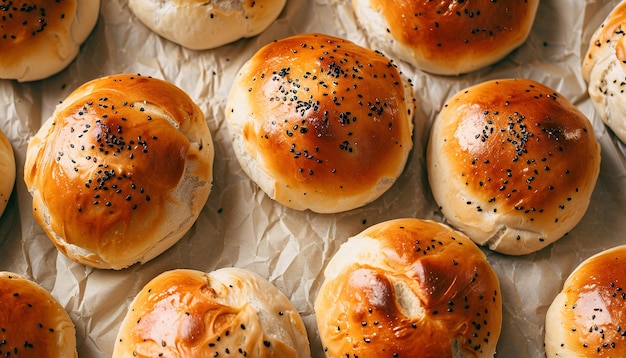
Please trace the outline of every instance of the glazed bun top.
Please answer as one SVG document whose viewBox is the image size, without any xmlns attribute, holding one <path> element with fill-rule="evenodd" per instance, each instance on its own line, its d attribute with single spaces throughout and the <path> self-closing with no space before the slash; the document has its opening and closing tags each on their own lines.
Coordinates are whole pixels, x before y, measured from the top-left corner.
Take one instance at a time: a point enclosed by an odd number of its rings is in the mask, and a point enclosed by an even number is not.
<svg viewBox="0 0 626 358">
<path fill-rule="evenodd" d="M 504 79 L 487 81 L 460 91 L 449 99 L 434 122 L 427 152 L 428 177 L 433 195 L 447 221 L 479 244 L 506 254 L 518 255 L 534 252 L 557 240 L 579 223 L 586 211 L 599 174 L 600 164 L 600 147 L 590 122 L 578 109 L 559 93 L 537 82 L 525 79 Z"/>
<path fill-rule="evenodd" d="M 392 62 L 380 53 L 362 47 L 343 39 L 319 34 L 303 34 L 273 42 L 260 49 L 239 71 L 228 98 L 226 113 L 236 155 L 246 173 L 272 198 L 289 208 L 326 213 L 345 211 L 367 204 L 381 195 L 393 184 L 403 170 L 412 146 L 412 119 L 415 108 L 411 86 Z"/>
<path fill-rule="evenodd" d="M 193 50 L 203 50 L 215 48 L 243 38 L 253 37 L 264 31 L 280 14 L 287 0 L 172 0 L 168 1 L 156 0 L 129 0 L 129 7 L 135 15 L 151 30 L 169 40 Z"/>
<path fill-rule="evenodd" d="M 538 6 L 539 0 L 521 1 L 501 1 L 485 0 L 463 1 L 397 0 L 351 0 L 358 20 L 374 43 L 379 46 L 391 56 L 396 56 L 428 72 L 445 75 L 456 75 L 473 71 L 497 62 L 523 43 L 530 32 Z"/>
<path fill-rule="evenodd" d="M 4 133 L 0 130 L 0 217 L 5 210 L 12 193 L 14 187 L 16 176 L 16 165 L 14 153 L 11 143 Z"/>
<path fill-rule="evenodd" d="M 240 268 L 223 268 L 209 273 L 181 269 L 164 272 L 145 285 L 132 302 L 119 330 L 112 358 L 133 357 L 260 357 L 310 358 L 310 349 L 305 326 L 298 312 L 285 295 L 269 282 L 257 274 Z"/>
<path fill-rule="evenodd" d="M 95 26 L 99 15 L 100 5 L 100 0 L 33 0 L 25 2 L 13 1 L 3 1 L 0 5 L 2 17 L 2 26 L 0 26 L 0 54 L 0 78 L 7 79 L 15 79 L 19 81 L 33 81 L 48 77 L 64 69 L 78 54 L 81 45 L 86 39 Z"/>
<path fill-rule="evenodd" d="M 24 179 L 28 189 L 32 195 L 34 216 L 58 248 L 71 259 L 92 267 L 120 269 L 138 262 L 146 262 L 174 244 L 189 230 L 205 204 L 211 189 L 214 150 L 211 135 L 203 113 L 185 92 L 169 82 L 139 75 L 122 74 L 95 79 L 79 87 L 64 100 L 31 140 L 27 150 Z"/>
<path fill-rule="evenodd" d="M 445 225 L 431 221 L 415 219 L 396 219 L 377 224 L 348 239 L 332 257 L 324 272 L 324 281 L 315 300 L 315 310 L 320 337 L 327 357 L 493 357 L 500 334 L 502 321 L 502 297 L 498 278 L 481 250 L 464 235 Z"/>
<path fill-rule="evenodd" d="M 556 297 L 546 313 L 545 342 L 547 357 L 587 357 L 591 356 L 622 357 L 626 356 L 626 334 L 624 333 L 626 310 L 624 303 L 626 299 L 626 246 L 618 246 L 601 252 L 585 260 L 572 272 L 565 282 L 562 290 Z"/>
<path fill-rule="evenodd" d="M 596 111 L 604 122 L 622 142 L 626 143 L 626 96 L 624 92 L 624 80 L 626 76 L 626 35 L 626 1 L 621 1 L 610 13 L 599 28 L 595 31 L 590 40 L 589 47 L 582 65 L 582 76 L 588 84 L 588 92 Z"/>
<path fill-rule="evenodd" d="M 50 293 L 36 283 L 20 275 L 9 272 L 0 272 L 0 350 L 3 357 L 61 358 L 77 358 L 75 327 L 68 314 Z"/>
</svg>

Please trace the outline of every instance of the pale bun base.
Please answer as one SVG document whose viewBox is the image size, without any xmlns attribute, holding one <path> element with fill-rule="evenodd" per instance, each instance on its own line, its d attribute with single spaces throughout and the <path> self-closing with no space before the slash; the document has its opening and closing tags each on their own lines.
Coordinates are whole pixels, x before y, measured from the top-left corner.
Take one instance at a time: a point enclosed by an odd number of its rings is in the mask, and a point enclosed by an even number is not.
<svg viewBox="0 0 626 358">
<path fill-rule="evenodd" d="M 78 356 L 76 348 L 76 333 L 74 323 L 64 309 L 49 292 L 36 283 L 20 275 L 9 272 L 0 272 L 0 345 L 4 357 L 38 357 L 73 358 Z"/>
<path fill-rule="evenodd" d="M 215 48 L 235 41 L 239 39 L 256 36 L 267 28 L 280 14 L 287 0 L 259 0 L 255 1 L 241 0 L 183 1 L 146 0 L 129 0 L 129 6 L 133 13 L 150 29 L 161 36 L 184 47 L 194 50 L 203 50 Z"/>
</svg>

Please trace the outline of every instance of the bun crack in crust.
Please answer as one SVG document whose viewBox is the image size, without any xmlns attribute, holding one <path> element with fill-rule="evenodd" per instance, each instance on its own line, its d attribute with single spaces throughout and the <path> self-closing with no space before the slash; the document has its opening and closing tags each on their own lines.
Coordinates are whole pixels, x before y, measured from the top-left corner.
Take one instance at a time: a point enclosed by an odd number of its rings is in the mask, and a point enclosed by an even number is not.
<svg viewBox="0 0 626 358">
<path fill-rule="evenodd" d="M 428 176 L 433 195 L 447 221 L 479 244 L 505 254 L 519 255 L 534 252 L 561 238 L 579 222 L 586 211 L 599 174 L 600 160 L 600 146 L 589 121 L 577 108 L 555 91 L 534 81 L 523 79 L 504 79 L 484 82 L 459 92 L 449 99 L 434 122 L 427 151 Z"/>
<path fill-rule="evenodd" d="M 224 268 L 208 273 L 181 269 L 164 272 L 145 285 L 132 302 L 119 330 L 112 358 L 131 357 L 220 357 L 224 356 L 253 357 L 310 358 L 310 350 L 306 329 L 301 317 L 288 298 L 269 282 L 257 274 L 238 268 Z"/>
<path fill-rule="evenodd" d="M 0 356 L 5 357 L 60 358 L 77 358 L 75 327 L 68 314 L 52 295 L 42 287 L 22 276 L 11 272 L 0 272 Z"/>
<path fill-rule="evenodd" d="M 95 26 L 99 15 L 100 5 L 100 0 L 32 0 L 30 1 L 1 1 L 0 6 L 0 53 L 4 54 L 0 59 L 0 78 L 7 79 L 15 79 L 19 81 L 33 81 L 48 77 L 59 72 L 69 65 L 79 53 L 80 46 L 87 38 Z"/>
<path fill-rule="evenodd" d="M 390 60 L 380 53 L 362 47 L 343 39 L 317 34 L 304 34 L 276 41 L 260 49 L 239 71 L 228 98 L 226 114 L 235 152 L 243 169 L 269 197 L 290 208 L 325 213 L 341 212 L 362 206 L 376 199 L 391 187 L 403 170 L 412 146 L 413 115 L 415 107 L 411 85 Z"/>
<path fill-rule="evenodd" d="M 626 70 L 626 39 L 625 35 L 626 25 L 626 1 L 621 1 L 610 13 L 602 24 L 591 37 L 588 50 L 582 65 L 582 76 L 588 84 L 588 93 L 597 112 L 603 121 L 622 142 L 626 143 L 626 97 L 623 91 L 625 86 Z"/>
<path fill-rule="evenodd" d="M 415 219 L 396 219 L 377 224 L 347 240 L 330 260 L 324 273 L 325 279 L 315 300 L 315 309 L 320 337 L 327 357 L 337 358 L 344 357 L 493 357 L 501 330 L 502 316 L 501 292 L 498 278 L 481 250 L 463 234 L 437 222 Z"/>
<path fill-rule="evenodd" d="M 171 41 L 193 50 L 203 50 L 215 48 L 241 39 L 258 35 L 271 25 L 280 14 L 287 0 L 129 0 L 129 8 L 146 26 L 159 35 Z"/>
<path fill-rule="evenodd" d="M 12 193 L 15 184 L 16 174 L 16 165 L 14 153 L 11 143 L 2 131 L 0 131 L 0 217 L 5 210 Z"/>
<path fill-rule="evenodd" d="M 59 250 L 73 260 L 92 267 L 119 269 L 154 258 L 178 241 L 192 226 L 206 202 L 211 189 L 214 152 L 211 134 L 200 108 L 181 89 L 165 81 L 138 75 L 123 74 L 96 79 L 81 86 L 68 96 L 31 140 L 27 149 L 24 178 L 27 187 L 33 197 L 33 212 L 36 219 Z"/>
<path fill-rule="evenodd" d="M 449 75 L 456 75 L 473 71 L 487 66 L 499 61 L 525 41 L 532 28 L 539 0 L 519 1 L 471 0 L 465 1 L 399 0 L 352 0 L 357 19 L 373 42 L 392 55 L 415 65 L 422 70 L 436 74 Z"/>
<path fill-rule="evenodd" d="M 601 252 L 585 260 L 572 272 L 565 282 L 562 291 L 555 297 L 546 314 L 546 326 L 545 345 L 547 357 L 626 357 L 626 311 L 625 306 L 626 296 L 624 282 L 626 282 L 626 246 L 619 246 Z"/>
</svg>

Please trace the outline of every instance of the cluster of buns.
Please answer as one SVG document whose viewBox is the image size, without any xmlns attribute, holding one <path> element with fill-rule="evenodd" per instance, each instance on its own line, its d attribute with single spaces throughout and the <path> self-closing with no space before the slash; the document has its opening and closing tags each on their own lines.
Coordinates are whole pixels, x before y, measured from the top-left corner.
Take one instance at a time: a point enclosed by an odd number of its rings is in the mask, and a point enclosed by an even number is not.
<svg viewBox="0 0 626 358">
<path fill-rule="evenodd" d="M 588 258 L 573 270 L 565 282 L 561 292 L 557 295 L 546 313 L 545 328 L 545 345 L 547 357 L 588 357 L 592 356 L 621 357 L 626 356 L 626 325 L 623 320 L 626 316 L 626 286 L 626 246 L 618 246 L 600 252 Z"/>
<path fill-rule="evenodd" d="M 5 357 L 28 357 L 39 358 L 44 357 L 67 358 L 74 358 L 78 356 L 76 348 L 76 334 L 75 327 L 69 315 L 54 297 L 45 289 L 36 283 L 20 275 L 9 272 L 0 272 L 0 356 Z"/>
<path fill-rule="evenodd" d="M 588 84 L 588 92 L 596 111 L 604 122 L 622 142 L 626 142 L 626 94 L 624 93 L 626 74 L 626 1 L 621 1 L 609 14 L 604 21 L 593 34 L 590 40 L 589 47 L 582 65 L 582 76 Z"/>
<path fill-rule="evenodd" d="M 477 244 L 508 255 L 534 253 L 559 239 L 579 223 L 586 211 L 599 174 L 601 150 L 589 120 L 565 97 L 548 87 L 529 79 L 500 79 L 476 84 L 453 95 L 438 114 L 430 133 L 426 159 L 430 189 L 448 225 L 414 218 L 381 222 L 348 239 L 329 261 L 314 306 L 320 339 L 327 357 L 428 356 L 494 357 L 502 323 L 502 296 L 498 277 Z M 62 102 L 27 145 L 24 180 L 33 200 L 33 215 L 55 246 L 70 259 L 95 268 L 120 269 L 153 259 L 180 240 L 195 223 L 212 189 L 214 150 L 212 138 L 203 112 L 184 91 L 169 82 L 139 75 L 124 74 L 98 78 L 79 87 Z M 320 34 L 302 34 L 274 41 L 260 48 L 239 70 L 227 99 L 225 116 L 235 155 L 245 173 L 272 199 L 288 208 L 335 214 L 364 206 L 382 196 L 400 177 L 413 147 L 413 119 L 417 107 L 411 84 L 389 56 L 341 38 Z M 224 268 L 208 273 L 186 269 L 167 270 L 147 283 L 131 302 L 115 341 L 113 357 L 192 356 L 311 357 L 308 335 L 299 312 L 282 292 L 261 276 L 239 268 Z M 372 41 L 398 58 L 432 74 L 457 75 L 477 70 L 501 60 L 528 38 L 539 1 L 510 2 L 487 0 L 455 2 L 352 0 L 356 17 Z M 574 271 L 548 311 L 546 322 L 546 351 L 549 357 L 577 353 L 579 349 L 619 353 L 623 342 L 621 276 L 626 248 L 619 247 L 590 258 Z M 0 59 L 0 77 L 28 81 L 47 77 L 66 67 L 96 24 L 100 0 L 58 2 L 47 10 L 25 3 L 0 30 L 13 41 L 0 42 L 0 51 L 13 54 Z M 202 51 L 262 33 L 280 14 L 287 0 L 185 1 L 129 0 L 129 9 L 153 32 L 186 48 Z M 19 275 L 0 272 L 0 354 L 77 357 L 75 328 L 68 315 L 47 291 Z M 619 5 L 593 36 L 582 70 L 592 99 L 602 118 L 622 140 L 626 140 L 621 90 L 626 73 L 622 24 L 626 18 L 626 2 Z M 5 207 L 15 182 L 15 160 L 9 141 L 0 134 L 0 215 Z"/>
<path fill-rule="evenodd" d="M 412 122 L 415 106 L 411 86 L 391 60 L 380 53 L 357 45 L 347 40 L 320 34 L 303 34 L 275 41 L 258 50 L 241 68 L 232 86 L 227 102 L 226 115 L 236 156 L 244 170 L 269 197 L 288 207 L 299 210 L 309 209 L 321 213 L 334 213 L 357 208 L 373 201 L 392 186 L 403 170 L 412 147 Z"/>
<path fill-rule="evenodd" d="M 500 334 L 502 321 L 502 297 L 498 278 L 488 262 L 484 253 L 465 235 L 439 223 L 411 218 L 391 220 L 377 224 L 348 239 L 333 256 L 324 272 L 325 278 L 314 303 L 319 333 L 326 357 L 493 357 Z"/>
<path fill-rule="evenodd" d="M 79 53 L 80 46 L 87 38 L 95 26 L 99 15 L 100 7 L 100 0 L 64 1 L 50 1 L 37 0 L 25 2 L 3 2 L 2 9 L 2 26 L 0 26 L 0 59 L 0 79 L 14 79 L 20 81 L 32 81 L 42 79 L 58 73 L 69 65 Z"/>
<path fill-rule="evenodd" d="M 525 42 L 531 30 L 540 0 L 518 1 L 505 1 L 483 0 L 461 1 L 399 0 L 386 1 L 378 0 L 352 0 L 354 10 L 359 22 L 376 46 L 397 57 L 414 65 L 418 68 L 431 73 L 446 75 L 456 75 L 474 71 L 495 63 Z"/>
<path fill-rule="evenodd" d="M 203 113 L 185 92 L 169 82 L 139 75 L 123 74 L 95 79 L 79 87 L 65 99 L 30 141 L 26 155 L 24 178 L 27 188 L 33 197 L 33 215 L 59 250 L 73 260 L 93 267 L 119 269 L 154 258 L 178 241 L 192 226 L 206 202 L 211 190 L 214 152 L 212 137 Z"/>
<path fill-rule="evenodd" d="M 113 358 L 130 357 L 220 357 L 224 356 L 251 357 L 280 357 L 307 358 L 311 357 L 307 333 L 301 317 L 287 297 L 268 281 L 253 272 L 238 268 L 222 268 L 210 273 L 179 269 L 164 272 L 147 283 L 133 300 L 122 323 L 115 343 Z"/>
<path fill-rule="evenodd" d="M 2 216 L 11 196 L 15 182 L 16 176 L 16 165 L 14 153 L 11 143 L 4 133 L 0 130 L 0 216 Z"/>
<path fill-rule="evenodd" d="M 192 50 L 203 50 L 215 48 L 241 39 L 256 36 L 270 26 L 280 14 L 287 0 L 191 0 L 174 0 L 170 1 L 154 0 L 129 0 L 129 7 L 136 17 L 154 32 L 169 40 Z"/>
<path fill-rule="evenodd" d="M 506 254 L 520 255 L 536 251 L 556 241 L 579 223 L 586 211 L 599 174 L 600 162 L 600 147 L 590 122 L 578 109 L 559 93 L 537 82 L 525 79 L 504 79 L 487 81 L 460 91 L 449 99 L 433 123 L 427 154 L 427 170 L 432 193 L 447 221 L 466 234 L 477 243 Z"/>
</svg>

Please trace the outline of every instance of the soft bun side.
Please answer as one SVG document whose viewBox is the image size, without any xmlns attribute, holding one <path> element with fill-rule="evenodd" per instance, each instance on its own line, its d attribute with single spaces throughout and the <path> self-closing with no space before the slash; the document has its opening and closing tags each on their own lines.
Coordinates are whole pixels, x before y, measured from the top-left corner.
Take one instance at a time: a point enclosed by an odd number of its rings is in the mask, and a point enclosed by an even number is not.
<svg viewBox="0 0 626 358">
<path fill-rule="evenodd" d="M 579 223 L 586 211 L 599 174 L 600 164 L 600 147 L 589 120 L 572 104 L 557 92 L 537 82 L 524 79 L 505 79 L 487 81 L 458 92 L 448 100 L 434 122 L 427 151 L 427 170 L 432 193 L 447 221 L 479 244 L 505 254 L 518 255 L 530 253 L 541 249 L 559 239 Z"/>
<path fill-rule="evenodd" d="M 379 0 L 352 0 L 353 6 L 357 19 L 372 42 L 388 54 L 413 64 L 424 71 L 444 75 L 456 75 L 474 71 L 495 63 L 525 42 L 533 24 L 539 1 L 505 1 L 479 0 L 475 1 Z"/>
<path fill-rule="evenodd" d="M 12 193 L 16 177 L 16 165 L 14 153 L 11 143 L 4 133 L 0 130 L 0 217 L 4 212 Z"/>
<path fill-rule="evenodd" d="M 502 321 L 502 306 L 499 280 L 482 251 L 463 234 L 437 222 L 415 219 L 396 219 L 377 224 L 347 240 L 332 257 L 324 272 L 325 277 L 314 304 L 319 334 L 327 357 L 493 357 L 500 334 Z"/>
<path fill-rule="evenodd" d="M 280 14 L 287 0 L 174 0 L 165 2 L 157 0 L 129 0 L 129 7 L 142 23 L 159 35 L 171 41 L 193 50 L 203 50 L 215 48 L 241 39 L 256 36 L 266 29 Z"/>
<path fill-rule="evenodd" d="M 68 314 L 52 295 L 41 286 L 20 275 L 9 272 L 0 272 L 0 351 L 3 357 L 26 357 L 39 358 L 44 357 L 67 358 L 77 358 L 75 327 Z"/>
<path fill-rule="evenodd" d="M 615 7 L 591 37 L 588 49 L 582 65 L 582 76 L 588 84 L 588 92 L 596 111 L 604 122 L 622 142 L 626 143 L 626 95 L 624 91 L 624 80 L 626 76 L 626 21 L 626 2 L 622 1 Z"/>
<path fill-rule="evenodd" d="M 619 246 L 603 251 L 583 261 L 569 276 L 565 282 L 562 291 L 557 295 L 546 313 L 545 330 L 545 345 L 547 357 L 588 357 L 592 356 L 621 357 L 626 356 L 626 339 L 625 328 L 626 308 L 624 304 L 626 297 L 624 282 L 626 282 L 626 246 Z"/>
<path fill-rule="evenodd" d="M 75 59 L 79 52 L 80 46 L 87 38 L 95 26 L 99 15 L 100 7 L 100 0 L 63 1 L 46 0 L 37 0 L 28 2 L 21 2 L 3 7 L 3 20 L 0 29 L 0 54 L 0 79 L 15 79 L 19 81 L 32 81 L 42 79 L 58 73 L 66 67 Z"/>
<path fill-rule="evenodd" d="M 33 215 L 59 250 L 73 260 L 91 267 L 121 269 L 138 262 L 145 262 L 160 254 L 179 240 L 192 226 L 206 202 L 211 190 L 214 151 L 211 134 L 201 110 L 185 92 L 169 82 L 139 75 L 122 74 L 96 79 L 81 86 L 68 96 L 30 141 L 26 155 L 24 178 L 27 187 L 33 197 Z"/>
<path fill-rule="evenodd" d="M 133 300 L 119 330 L 112 358 L 131 357 L 154 357 L 162 355 L 168 357 L 219 357 L 233 355 L 245 357 L 310 357 L 310 349 L 306 330 L 301 317 L 288 298 L 269 282 L 257 274 L 238 268 L 224 268 L 209 273 L 180 269 L 164 272 L 146 284 Z"/>
<path fill-rule="evenodd" d="M 402 172 L 412 147 L 412 122 L 415 106 L 411 85 L 391 61 L 379 52 L 364 48 L 344 39 L 318 34 L 303 34 L 273 42 L 263 47 L 240 69 L 228 97 L 226 117 L 235 153 L 243 169 L 269 197 L 290 208 L 325 213 L 332 213 L 350 210 L 373 201 L 390 188 Z"/>
</svg>

